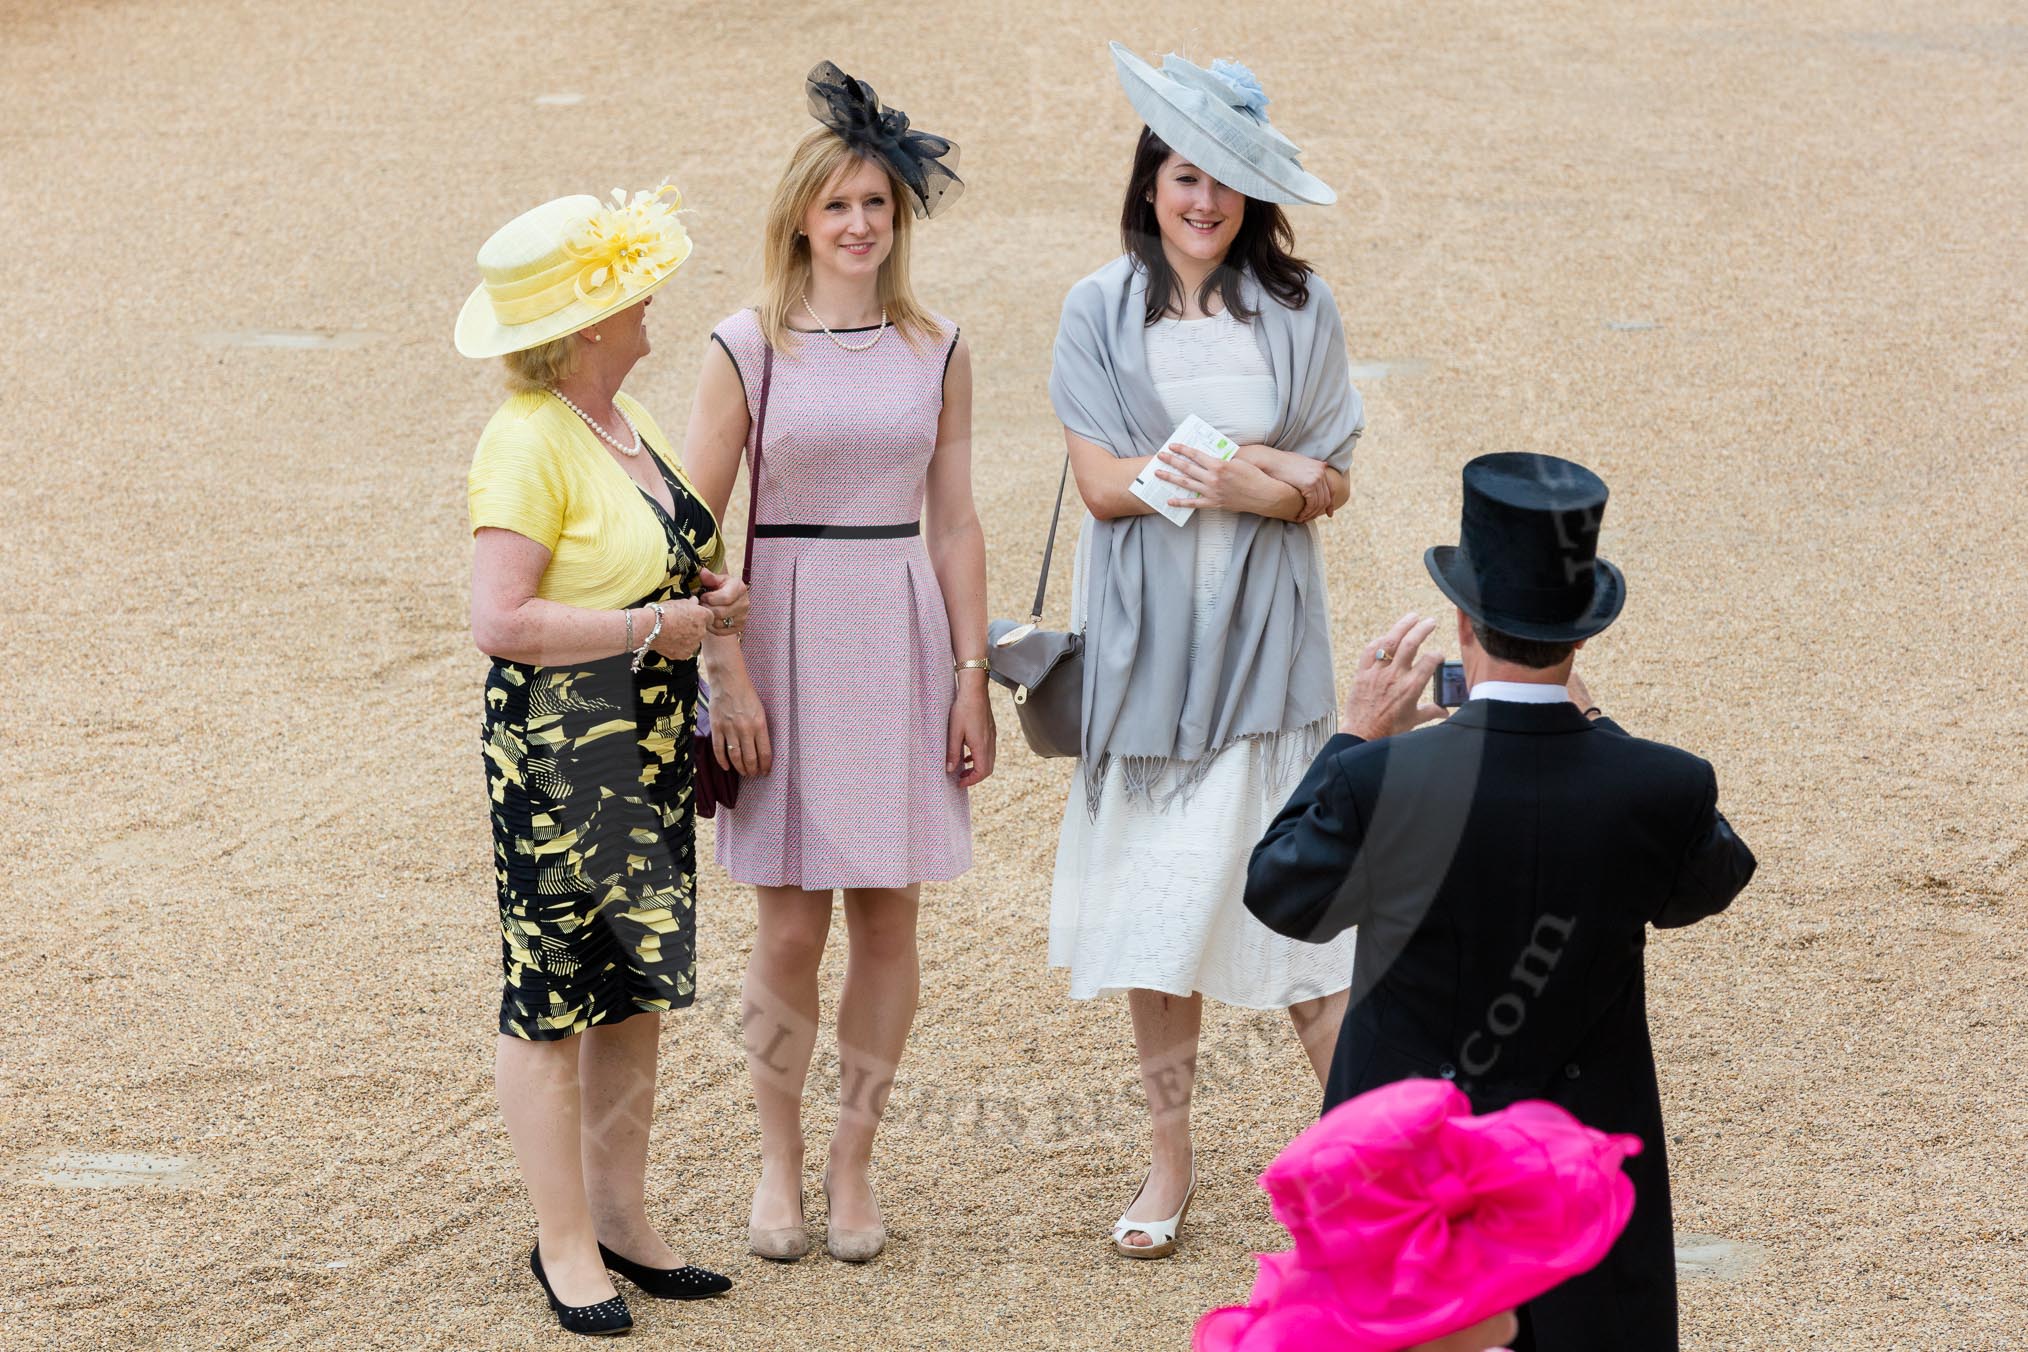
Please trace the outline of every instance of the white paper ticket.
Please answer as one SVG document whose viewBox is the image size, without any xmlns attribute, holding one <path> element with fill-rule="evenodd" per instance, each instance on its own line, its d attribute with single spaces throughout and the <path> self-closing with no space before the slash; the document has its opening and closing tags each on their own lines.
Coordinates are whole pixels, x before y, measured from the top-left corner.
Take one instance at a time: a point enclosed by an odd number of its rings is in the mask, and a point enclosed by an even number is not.
<svg viewBox="0 0 2028 1352">
<path fill-rule="evenodd" d="M 1155 471 L 1164 464 L 1158 456 L 1146 465 L 1130 486 L 1132 492 L 1166 518 L 1179 526 L 1188 522 L 1195 508 L 1170 506 L 1170 498 L 1189 495 L 1186 489 L 1156 477 Z M 1163 444 L 1163 449 L 1172 444 L 1183 444 L 1214 458 L 1228 460 L 1237 453 L 1238 445 L 1200 417 L 1193 414 L 1184 419 Z"/>
</svg>

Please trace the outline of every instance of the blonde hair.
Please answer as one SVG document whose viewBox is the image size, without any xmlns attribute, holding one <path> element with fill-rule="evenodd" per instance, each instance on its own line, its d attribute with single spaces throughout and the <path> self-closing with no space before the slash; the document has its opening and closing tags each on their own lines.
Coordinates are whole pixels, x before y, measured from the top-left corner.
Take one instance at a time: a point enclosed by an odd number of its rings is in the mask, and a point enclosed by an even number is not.
<svg viewBox="0 0 2028 1352">
<path fill-rule="evenodd" d="M 574 339 L 576 335 L 567 335 L 526 349 L 505 354 L 502 359 L 509 389 L 517 393 L 527 393 L 549 388 L 572 375 L 578 367 L 581 349 Z"/>
<path fill-rule="evenodd" d="M 798 144 L 769 204 L 764 234 L 762 299 L 757 311 L 767 343 L 781 351 L 798 339 L 788 321 L 792 312 L 799 312 L 812 268 L 808 240 L 799 233 L 804 217 L 838 171 L 859 154 L 829 128 L 817 128 Z M 942 336 L 942 328 L 912 293 L 909 268 L 912 213 L 902 187 L 881 164 L 887 176 L 893 212 L 893 243 L 878 273 L 878 295 L 892 325 L 910 346 L 920 349 L 929 338 Z"/>
</svg>

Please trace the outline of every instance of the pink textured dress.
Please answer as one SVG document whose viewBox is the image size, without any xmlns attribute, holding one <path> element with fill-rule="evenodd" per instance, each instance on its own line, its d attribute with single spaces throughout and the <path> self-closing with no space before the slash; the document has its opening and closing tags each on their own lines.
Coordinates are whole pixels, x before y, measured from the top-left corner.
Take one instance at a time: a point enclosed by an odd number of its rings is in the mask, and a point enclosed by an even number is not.
<svg viewBox="0 0 2028 1352">
<path fill-rule="evenodd" d="M 743 643 L 746 665 L 765 710 L 774 758 L 770 774 L 743 779 L 737 807 L 717 815 L 716 858 L 742 884 L 810 889 L 889 888 L 956 877 L 972 865 L 968 794 L 943 767 L 955 685 L 950 628 L 941 591 L 918 529 L 956 326 L 939 317 L 944 333 L 917 350 L 891 331 L 865 351 L 844 351 L 821 333 L 802 336 L 775 357 L 752 545 L 751 609 Z M 756 313 L 747 309 L 723 321 L 713 334 L 737 366 L 752 417 L 759 409 L 765 344 Z M 860 330 L 845 341 L 862 343 L 873 331 Z"/>
</svg>

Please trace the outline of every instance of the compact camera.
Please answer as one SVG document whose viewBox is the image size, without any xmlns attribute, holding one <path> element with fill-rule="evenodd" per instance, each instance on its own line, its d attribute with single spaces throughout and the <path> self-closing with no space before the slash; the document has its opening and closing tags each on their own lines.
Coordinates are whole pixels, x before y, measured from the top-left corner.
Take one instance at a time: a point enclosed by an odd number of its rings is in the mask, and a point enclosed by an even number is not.
<svg viewBox="0 0 2028 1352">
<path fill-rule="evenodd" d="M 1456 708 L 1467 702 L 1468 692 L 1462 661 L 1448 660 L 1442 663 L 1433 680 L 1432 701 L 1443 708 Z"/>
</svg>

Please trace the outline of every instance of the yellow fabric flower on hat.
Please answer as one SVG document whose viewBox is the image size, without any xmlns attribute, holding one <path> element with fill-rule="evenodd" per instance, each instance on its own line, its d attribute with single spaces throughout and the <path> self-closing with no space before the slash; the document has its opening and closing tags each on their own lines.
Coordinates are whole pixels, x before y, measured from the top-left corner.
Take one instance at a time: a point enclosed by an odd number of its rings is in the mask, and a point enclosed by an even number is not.
<svg viewBox="0 0 2028 1352">
<path fill-rule="evenodd" d="M 665 183 L 656 189 L 627 194 L 623 189 L 614 189 L 611 202 L 580 225 L 565 247 L 582 265 L 576 279 L 576 294 L 581 301 L 602 305 L 647 287 L 681 264 L 690 252 L 690 240 L 677 214 L 681 207 L 681 194 L 675 186 Z"/>
</svg>

